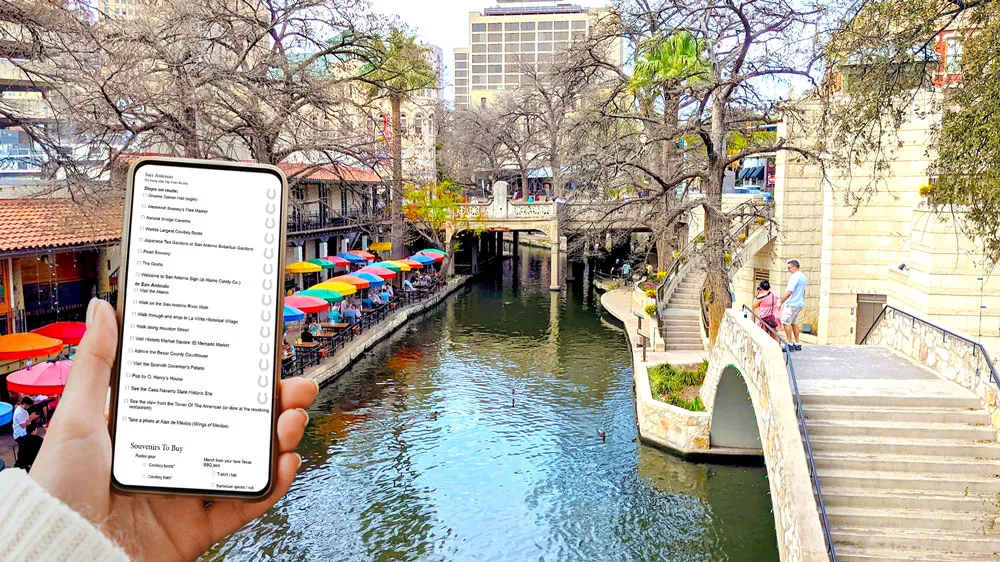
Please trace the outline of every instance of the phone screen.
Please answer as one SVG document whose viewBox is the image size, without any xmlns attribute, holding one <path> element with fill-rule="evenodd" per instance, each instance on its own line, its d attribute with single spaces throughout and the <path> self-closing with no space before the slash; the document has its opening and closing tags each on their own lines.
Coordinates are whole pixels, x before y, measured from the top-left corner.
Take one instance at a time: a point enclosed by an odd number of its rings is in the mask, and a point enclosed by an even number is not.
<svg viewBox="0 0 1000 562">
<path fill-rule="evenodd" d="M 119 301 L 121 328 L 114 419 L 114 449 L 112 475 L 117 488 L 225 496 L 257 496 L 270 489 L 276 364 L 281 315 L 284 179 L 276 169 L 184 162 L 147 161 L 136 164 L 132 172 L 123 293 Z"/>
</svg>

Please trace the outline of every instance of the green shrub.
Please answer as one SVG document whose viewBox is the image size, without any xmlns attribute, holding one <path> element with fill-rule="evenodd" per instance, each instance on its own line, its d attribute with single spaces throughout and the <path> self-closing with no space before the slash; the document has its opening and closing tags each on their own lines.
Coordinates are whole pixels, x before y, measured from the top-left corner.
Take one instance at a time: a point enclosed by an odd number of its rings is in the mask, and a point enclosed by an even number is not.
<svg viewBox="0 0 1000 562">
<path fill-rule="evenodd" d="M 696 370 L 680 370 L 669 364 L 661 364 L 649 368 L 648 372 L 651 393 L 665 403 L 692 411 L 700 412 L 706 410 L 699 396 L 687 402 L 678 393 L 686 387 L 703 385 L 707 368 L 707 362 L 703 362 Z"/>
<path fill-rule="evenodd" d="M 645 306 L 644 310 L 647 315 L 651 318 L 655 318 L 658 311 L 658 308 L 656 304 L 650 304 Z"/>
<path fill-rule="evenodd" d="M 677 379 L 675 370 L 668 364 L 662 364 L 649 368 L 648 373 L 651 391 L 654 396 L 660 396 L 673 393 L 681 389 L 681 387 Z"/>
<path fill-rule="evenodd" d="M 693 386 L 700 385 L 704 382 L 705 374 L 698 371 L 682 370 L 677 373 L 678 380 L 685 386 Z"/>
<path fill-rule="evenodd" d="M 702 412 L 706 411 L 705 407 L 700 397 L 701 396 L 695 396 L 692 400 L 685 403 L 684 408 L 688 410 L 698 412 Z"/>
<path fill-rule="evenodd" d="M 655 298 L 657 297 L 657 293 L 655 289 L 646 289 L 644 293 L 647 298 Z"/>
</svg>

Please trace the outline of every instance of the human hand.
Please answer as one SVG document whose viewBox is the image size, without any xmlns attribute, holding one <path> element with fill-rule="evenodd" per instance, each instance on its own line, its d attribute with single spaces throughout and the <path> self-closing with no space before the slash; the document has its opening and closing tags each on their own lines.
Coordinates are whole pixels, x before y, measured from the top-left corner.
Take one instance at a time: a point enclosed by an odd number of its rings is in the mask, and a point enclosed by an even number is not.
<svg viewBox="0 0 1000 562">
<path fill-rule="evenodd" d="M 315 381 L 296 378 L 281 381 L 277 434 L 279 455 L 275 488 L 265 500 L 255 503 L 220 501 L 207 506 L 200 498 L 182 497 L 172 498 L 142 495 L 128 496 L 112 493 L 110 489 L 112 450 L 105 410 L 111 370 L 118 340 L 115 313 L 108 303 L 93 299 L 88 308 L 86 333 L 78 349 L 61 404 L 51 423 L 30 475 L 40 485 L 99 528 L 127 552 L 133 560 L 194 560 L 215 543 L 264 513 L 288 491 L 302 458 L 293 451 L 303 434 L 309 416 L 303 409 L 311 404 L 319 390 Z"/>
</svg>

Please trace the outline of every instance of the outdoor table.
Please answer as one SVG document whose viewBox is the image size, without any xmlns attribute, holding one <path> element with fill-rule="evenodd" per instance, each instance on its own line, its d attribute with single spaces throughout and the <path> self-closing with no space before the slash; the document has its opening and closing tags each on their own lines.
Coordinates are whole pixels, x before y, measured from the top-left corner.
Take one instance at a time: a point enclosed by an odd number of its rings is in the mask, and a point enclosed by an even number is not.
<svg viewBox="0 0 1000 562">
<path fill-rule="evenodd" d="M 301 355 L 303 360 L 303 366 L 313 365 L 318 364 L 318 349 L 322 344 L 315 342 L 305 342 L 307 343 L 295 344 L 297 353 Z"/>
</svg>

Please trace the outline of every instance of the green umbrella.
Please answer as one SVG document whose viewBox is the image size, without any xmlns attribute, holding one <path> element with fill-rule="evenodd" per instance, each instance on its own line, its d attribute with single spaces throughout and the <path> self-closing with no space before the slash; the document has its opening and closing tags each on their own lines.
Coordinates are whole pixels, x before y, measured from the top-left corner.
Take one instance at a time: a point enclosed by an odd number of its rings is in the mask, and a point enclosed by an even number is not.
<svg viewBox="0 0 1000 562">
<path fill-rule="evenodd" d="M 444 256 L 445 256 L 449 255 L 444 251 L 439 249 L 433 248 L 429 248 L 427 249 L 421 250 L 421 251 L 417 253 L 432 253 Z"/>
<path fill-rule="evenodd" d="M 402 272 L 402 268 L 398 265 L 384 261 L 378 262 L 373 265 L 384 268 L 397 273 Z"/>
<path fill-rule="evenodd" d="M 315 258 L 317 259 L 310 259 L 305 261 L 320 266 L 323 270 L 332 269 L 336 267 L 336 266 L 333 262 L 323 259 Z"/>
<path fill-rule="evenodd" d="M 295 293 L 296 296 L 309 296 L 319 298 L 326 301 L 331 304 L 343 301 L 344 299 L 343 295 L 335 291 L 322 289 L 308 289 Z"/>
</svg>

